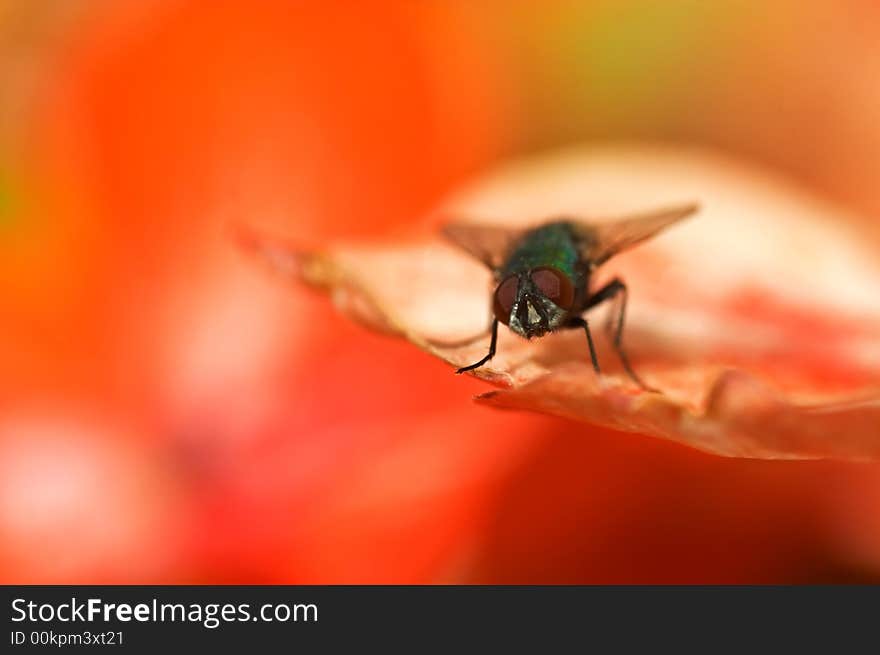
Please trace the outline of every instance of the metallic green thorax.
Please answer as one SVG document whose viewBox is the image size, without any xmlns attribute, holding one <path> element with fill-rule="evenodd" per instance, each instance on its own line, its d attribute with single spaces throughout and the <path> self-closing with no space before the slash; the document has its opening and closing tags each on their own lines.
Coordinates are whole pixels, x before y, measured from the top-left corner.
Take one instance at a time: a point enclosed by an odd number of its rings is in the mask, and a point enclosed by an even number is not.
<svg viewBox="0 0 880 655">
<path fill-rule="evenodd" d="M 509 275 L 542 267 L 554 267 L 569 276 L 576 285 L 580 274 L 580 254 L 578 246 L 578 238 L 569 222 L 554 222 L 536 228 L 526 233 L 514 247 L 504 264 L 498 272 L 500 280 Z"/>
</svg>

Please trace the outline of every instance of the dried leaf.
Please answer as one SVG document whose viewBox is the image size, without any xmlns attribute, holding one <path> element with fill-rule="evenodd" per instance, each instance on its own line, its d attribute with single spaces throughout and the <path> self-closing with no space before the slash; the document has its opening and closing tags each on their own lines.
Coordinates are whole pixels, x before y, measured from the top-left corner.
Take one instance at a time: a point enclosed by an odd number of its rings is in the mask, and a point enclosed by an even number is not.
<svg viewBox="0 0 880 655">
<path fill-rule="evenodd" d="M 764 458 L 817 458 L 880 459 L 880 259 L 877 248 L 857 231 L 855 218 L 773 176 L 703 152 L 634 148 L 576 149 L 509 165 L 454 196 L 438 213 L 490 225 L 525 226 L 562 214 L 594 217 L 597 221 L 688 202 L 699 202 L 700 213 L 598 269 L 594 285 L 619 274 L 630 288 L 625 344 L 638 374 L 663 393 L 643 392 L 627 378 L 606 338 L 597 343 L 603 376 L 593 374 L 582 332 L 557 333 L 528 343 L 502 328 L 496 358 L 474 373 L 501 388 L 478 396 L 478 402 L 497 407 L 532 410 L 666 438 L 718 455 Z M 399 335 L 457 368 L 485 355 L 489 336 L 466 345 L 443 346 L 487 329 L 492 276 L 481 264 L 444 243 L 439 235 L 420 242 L 354 247 L 341 246 L 320 252 L 298 252 L 266 238 L 249 242 L 277 270 L 327 290 L 340 310 L 370 327 Z M 587 317 L 600 328 L 610 310 L 598 308 Z"/>
</svg>

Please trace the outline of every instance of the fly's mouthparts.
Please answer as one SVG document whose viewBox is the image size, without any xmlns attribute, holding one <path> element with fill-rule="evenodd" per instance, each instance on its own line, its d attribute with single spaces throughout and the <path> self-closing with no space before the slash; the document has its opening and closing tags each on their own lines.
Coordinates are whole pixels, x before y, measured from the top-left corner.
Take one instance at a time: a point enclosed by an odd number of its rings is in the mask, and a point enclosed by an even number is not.
<svg viewBox="0 0 880 655">
<path fill-rule="evenodd" d="M 541 317 L 539 313 L 531 301 L 530 300 L 526 302 L 527 310 L 527 322 L 530 327 L 535 327 L 541 324 Z"/>
</svg>

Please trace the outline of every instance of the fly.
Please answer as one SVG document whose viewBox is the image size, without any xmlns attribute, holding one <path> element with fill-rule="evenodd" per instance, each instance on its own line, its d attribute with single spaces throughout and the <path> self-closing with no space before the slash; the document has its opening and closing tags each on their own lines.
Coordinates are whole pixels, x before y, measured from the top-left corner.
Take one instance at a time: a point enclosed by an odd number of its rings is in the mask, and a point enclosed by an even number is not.
<svg viewBox="0 0 880 655">
<path fill-rule="evenodd" d="M 652 237 L 664 229 L 694 213 L 699 208 L 695 203 L 681 206 L 629 217 L 610 223 L 592 223 L 568 218 L 551 221 L 532 228 L 518 229 L 463 223 L 448 224 L 444 229 L 444 235 L 461 248 L 484 263 L 494 272 L 495 289 L 492 298 L 493 315 L 489 352 L 480 361 L 456 370 L 458 374 L 479 368 L 492 359 L 496 351 L 498 324 L 503 323 L 520 336 L 530 339 L 560 330 L 583 329 L 586 335 L 592 365 L 597 375 L 600 370 L 589 325 L 583 314 L 603 302 L 620 298 L 619 310 L 612 326 L 614 347 L 628 376 L 643 389 L 651 390 L 634 371 L 622 343 L 625 314 L 628 294 L 626 284 L 617 277 L 594 291 L 590 285 L 592 273 L 616 254 Z"/>
</svg>

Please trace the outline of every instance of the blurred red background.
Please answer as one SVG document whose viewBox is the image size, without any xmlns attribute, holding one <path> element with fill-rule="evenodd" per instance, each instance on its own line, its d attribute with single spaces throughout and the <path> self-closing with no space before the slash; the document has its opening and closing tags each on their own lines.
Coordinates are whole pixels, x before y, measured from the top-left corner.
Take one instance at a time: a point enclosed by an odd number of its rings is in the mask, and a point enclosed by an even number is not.
<svg viewBox="0 0 880 655">
<path fill-rule="evenodd" d="M 456 185 L 502 157 L 581 139 L 639 138 L 715 145 L 773 166 L 868 215 L 880 208 L 873 176 L 880 159 L 880 84 L 872 74 L 880 57 L 880 15 L 873 3 L 563 2 L 261 2 L 33 3 L 22 0 L 0 11 L 0 65 L 4 70 L 0 173 L 0 574 L 6 583 L 270 582 L 774 582 L 877 581 L 880 575 L 880 523 L 874 508 L 880 489 L 880 468 L 862 463 L 727 461 L 640 436 L 587 428 L 556 419 L 476 408 L 468 398 L 484 388 L 400 342 L 368 333 L 338 317 L 325 300 L 278 284 L 237 250 L 227 228 L 235 222 L 258 226 L 306 243 L 375 238 L 399 229 L 430 229 L 419 217 Z"/>
</svg>

